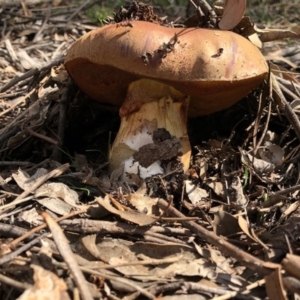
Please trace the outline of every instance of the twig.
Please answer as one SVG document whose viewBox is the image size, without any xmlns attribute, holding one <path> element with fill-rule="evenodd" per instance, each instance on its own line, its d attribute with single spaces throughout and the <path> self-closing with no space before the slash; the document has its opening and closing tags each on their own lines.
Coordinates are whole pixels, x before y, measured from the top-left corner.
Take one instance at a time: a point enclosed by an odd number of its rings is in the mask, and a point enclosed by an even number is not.
<svg viewBox="0 0 300 300">
<path fill-rule="evenodd" d="M 31 162 L 23 161 L 0 161 L 0 166 L 25 166 L 32 165 L 32 163 Z"/>
<path fill-rule="evenodd" d="M 266 123 L 265 123 L 263 131 L 259 140 L 257 143 L 255 148 L 253 152 L 254 154 L 255 155 L 256 155 L 258 150 L 260 146 L 263 142 L 265 138 L 265 136 L 267 132 L 270 120 L 272 108 L 272 104 L 270 100 L 269 105 L 267 117 Z"/>
<path fill-rule="evenodd" d="M 143 295 L 150 299 L 156 299 L 156 297 L 151 293 L 150 293 L 141 287 L 137 284 L 134 283 L 134 282 L 124 278 L 122 278 L 104 273 L 97 271 L 92 270 L 85 267 L 80 267 L 81 270 L 86 273 L 101 276 L 107 279 L 112 280 L 119 282 L 120 282 L 129 286 L 140 292 Z"/>
<path fill-rule="evenodd" d="M 59 142 L 55 140 L 42 134 L 40 134 L 34 131 L 28 127 L 26 127 L 25 130 L 26 131 L 31 135 L 41 139 L 50 143 L 54 145 L 57 145 L 58 143 Z"/>
<path fill-rule="evenodd" d="M 273 195 L 286 195 L 290 193 L 292 193 L 298 190 L 300 190 L 300 185 L 295 185 L 295 186 L 279 191 L 274 193 Z"/>
<path fill-rule="evenodd" d="M 0 275 L 0 282 L 4 283 L 17 289 L 24 290 L 28 289 L 32 287 L 33 286 L 24 282 L 17 281 L 1 274 Z"/>
<path fill-rule="evenodd" d="M 26 197 L 18 200 L 15 200 L 10 203 L 3 205 L 0 206 L 0 220 L 3 219 L 2 212 L 3 214 L 3 210 L 14 207 L 15 206 L 19 204 L 24 203 L 28 201 L 33 199 L 34 196 L 28 196 L 30 197 Z"/>
<path fill-rule="evenodd" d="M 54 149 L 53 158 L 55 160 L 59 162 L 61 161 L 61 158 L 62 152 L 59 147 L 63 146 L 64 142 L 65 128 L 66 116 L 68 99 L 70 98 L 72 82 L 70 78 L 67 83 L 66 88 L 61 98 L 60 103 L 59 119 L 58 124 L 58 132 L 59 146 Z"/>
<path fill-rule="evenodd" d="M 16 54 L 9 39 L 6 39 L 4 42 L 5 45 L 9 55 L 13 63 L 21 72 L 24 72 L 24 68 L 22 66 L 19 61 L 19 59 Z"/>
<path fill-rule="evenodd" d="M 81 270 L 80 270 L 73 253 L 70 248 L 69 243 L 58 224 L 45 212 L 42 212 L 41 214 L 48 226 L 52 234 L 53 238 L 60 253 L 64 259 L 69 268 L 69 269 L 73 276 L 73 278 L 81 294 L 82 300 L 93 300 L 93 297 Z"/>
<path fill-rule="evenodd" d="M 277 81 L 279 82 L 287 88 L 292 89 L 293 87 L 293 89 L 299 98 L 300 96 L 300 84 L 295 83 L 295 82 L 284 79 L 280 77 L 276 76 Z"/>
<path fill-rule="evenodd" d="M 215 233 L 209 231 L 196 223 L 192 221 L 186 221 L 182 224 L 188 228 L 198 236 L 207 242 L 211 243 L 225 253 L 233 257 L 247 267 L 252 270 L 257 272 L 262 275 L 270 274 L 272 270 L 265 266 L 263 261 L 238 248 L 234 246 L 224 239 L 224 237 L 216 235 Z M 173 207 L 169 207 L 168 212 L 170 215 L 178 217 L 184 217 L 183 214 Z M 161 209 L 165 209 L 168 207 L 168 203 L 162 199 L 158 199 L 158 205 Z"/>
<path fill-rule="evenodd" d="M 92 220 L 79 219 L 70 220 L 62 221 L 61 226 L 66 230 L 73 232 L 91 234 L 91 233 L 106 234 L 129 234 L 133 235 L 136 234 L 141 235 L 155 233 L 160 233 L 165 235 L 170 234 L 178 236 L 191 236 L 192 234 L 189 229 L 155 226 L 150 226 L 138 227 L 135 225 L 125 223 L 117 222 L 102 221 Z"/>
<path fill-rule="evenodd" d="M 170 292 L 172 291 L 181 290 L 184 285 L 184 280 L 181 279 L 175 282 L 166 283 L 162 285 L 156 285 L 152 287 L 150 287 L 149 291 L 153 294 L 155 295 L 164 294 L 167 292 L 171 293 Z M 193 298 L 192 296 L 191 299 Z M 180 298 L 179 296 L 178 298 Z"/>
<path fill-rule="evenodd" d="M 225 294 L 229 294 L 231 291 L 223 289 L 224 288 L 215 287 L 211 287 L 200 283 L 190 282 L 184 282 L 184 284 L 183 285 L 186 290 L 190 291 L 201 292 L 205 292 L 209 293 L 222 295 Z"/>
<path fill-rule="evenodd" d="M 248 291 L 254 288 L 256 288 L 265 284 L 265 280 L 263 279 L 260 280 L 249 285 L 245 287 L 245 289 L 237 291 L 231 291 L 224 295 L 220 296 L 218 296 L 211 299 L 213 300 L 224 300 L 231 299 L 239 295 L 243 295 L 243 291 L 244 292 Z"/>
<path fill-rule="evenodd" d="M 40 241 L 40 239 L 49 234 L 50 233 L 45 233 L 37 237 L 31 241 L 14 251 L 6 255 L 1 258 L 0 259 L 0 265 L 1 265 L 8 262 L 12 260 L 20 254 L 25 251 L 29 249 Z"/>
<path fill-rule="evenodd" d="M 3 237 L 10 237 L 10 238 L 14 237 L 21 236 L 27 233 L 27 230 L 21 227 L 16 226 L 14 225 L 3 223 L 0 222 L 0 235 Z M 32 236 L 31 239 L 35 238 L 37 236 Z"/>
<path fill-rule="evenodd" d="M 280 99 L 282 105 L 279 105 L 281 110 L 283 111 L 286 117 L 290 123 L 293 127 L 296 134 L 299 140 L 300 140 L 300 124 L 299 120 L 297 116 L 293 110 L 290 105 L 285 98 L 280 88 L 276 78 L 274 74 L 271 71 L 271 82 L 273 90 L 277 94 Z"/>
<path fill-rule="evenodd" d="M 86 7 L 84 6 L 87 6 L 90 2 L 90 0 L 88 0 L 81 5 L 68 17 L 66 21 L 68 22 L 72 20 L 81 10 L 84 10 L 82 9 Z"/>
<path fill-rule="evenodd" d="M 59 59 L 48 64 L 43 67 L 39 68 L 36 68 L 32 69 L 20 76 L 16 76 L 10 81 L 6 84 L 4 86 L 0 87 L 0 93 L 2 93 L 4 92 L 19 82 L 31 77 L 31 76 L 36 75 L 45 70 L 52 68 L 52 67 L 60 64 L 63 63 L 64 59 L 63 57 Z"/>
<path fill-rule="evenodd" d="M 17 244 L 34 234 L 34 233 L 39 231 L 47 227 L 46 223 L 41 225 L 34 228 L 15 240 L 8 244 L 8 247 L 12 248 L 16 247 Z M 73 212 L 61 217 L 56 219 L 55 221 L 58 222 L 62 221 L 77 215 L 80 214 L 86 213 L 86 209 L 82 210 Z"/>
</svg>

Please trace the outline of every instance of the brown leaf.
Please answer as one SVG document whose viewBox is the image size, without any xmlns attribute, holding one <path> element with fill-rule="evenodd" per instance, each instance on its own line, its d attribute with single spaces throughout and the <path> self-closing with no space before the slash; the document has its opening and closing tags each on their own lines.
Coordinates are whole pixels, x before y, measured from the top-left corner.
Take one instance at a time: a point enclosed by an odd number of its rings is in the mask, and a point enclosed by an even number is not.
<svg viewBox="0 0 300 300">
<path fill-rule="evenodd" d="M 32 300 L 39 299 L 50 300 L 57 299 L 66 300 L 70 299 L 67 293 L 67 287 L 64 281 L 51 272 L 42 268 L 42 267 L 35 265 L 31 265 L 31 267 L 34 271 L 34 286 L 31 288 L 26 290 L 18 299 L 21 300 Z"/>
<path fill-rule="evenodd" d="M 300 36 L 296 34 L 296 33 L 289 30 L 279 29 L 259 29 L 255 24 L 254 27 L 255 32 L 259 34 L 260 38 L 260 39 L 263 43 L 277 40 L 281 40 L 285 38 L 296 38 Z"/>
<path fill-rule="evenodd" d="M 225 236 L 237 233 L 239 230 L 238 220 L 228 212 L 224 211 L 223 206 L 222 206 L 218 208 L 218 209 L 214 214 L 213 229 L 216 234 L 219 235 Z M 212 212 L 212 211 L 213 210 L 209 211 Z"/>
<path fill-rule="evenodd" d="M 281 266 L 276 264 L 268 263 L 263 264 L 267 267 L 269 267 L 274 270 L 270 273 L 271 274 L 265 276 L 266 287 L 268 298 L 274 300 L 287 300 L 286 294 L 283 285 L 281 273 Z"/>
<path fill-rule="evenodd" d="M 285 256 L 287 257 L 283 259 L 282 264 L 285 270 L 290 274 L 294 276 L 299 279 L 300 279 L 300 257 L 296 255 L 290 254 L 289 253 Z"/>
<path fill-rule="evenodd" d="M 113 214 L 117 215 L 123 219 L 138 225 L 141 226 L 146 226 L 151 224 L 156 221 L 155 220 L 148 216 L 144 214 L 137 211 L 119 211 L 113 207 L 108 203 L 105 202 L 102 198 L 98 198 L 97 201 L 108 211 Z"/>
<path fill-rule="evenodd" d="M 218 25 L 220 29 L 225 30 L 230 30 L 237 26 L 242 19 L 244 15 L 246 8 L 246 0 L 227 0 L 225 3 L 223 14 L 221 20 Z"/>
</svg>

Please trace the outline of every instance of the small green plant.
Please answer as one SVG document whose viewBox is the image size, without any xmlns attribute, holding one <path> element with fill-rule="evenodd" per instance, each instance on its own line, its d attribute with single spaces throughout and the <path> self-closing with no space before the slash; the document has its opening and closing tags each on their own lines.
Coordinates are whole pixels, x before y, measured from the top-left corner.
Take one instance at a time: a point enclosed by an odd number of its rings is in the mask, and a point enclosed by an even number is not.
<svg viewBox="0 0 300 300">
<path fill-rule="evenodd" d="M 89 19 L 94 22 L 99 22 L 102 24 L 103 21 L 107 16 L 112 15 L 113 11 L 113 8 L 105 6 L 101 6 L 97 4 L 95 4 L 88 9 L 86 10 L 86 14 Z"/>
<path fill-rule="evenodd" d="M 103 20 L 107 18 L 108 16 L 112 16 L 114 11 L 118 11 L 121 6 L 126 4 L 125 1 L 121 0 L 112 1 L 108 0 L 109 1 L 103 1 L 100 5 L 95 3 L 95 4 L 86 10 L 86 14 L 89 19 L 94 22 L 98 22 L 102 24 L 103 26 Z"/>
</svg>

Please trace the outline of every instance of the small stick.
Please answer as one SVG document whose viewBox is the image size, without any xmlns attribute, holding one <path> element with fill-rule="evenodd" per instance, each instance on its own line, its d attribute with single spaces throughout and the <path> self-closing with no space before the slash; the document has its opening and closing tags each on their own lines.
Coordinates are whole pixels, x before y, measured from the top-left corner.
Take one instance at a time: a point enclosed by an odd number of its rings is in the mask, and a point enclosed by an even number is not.
<svg viewBox="0 0 300 300">
<path fill-rule="evenodd" d="M 59 115 L 58 128 L 58 132 L 59 146 L 54 149 L 53 158 L 55 160 L 59 162 L 61 161 L 61 157 L 62 153 L 60 149 L 63 145 L 64 144 L 65 128 L 66 119 L 67 107 L 68 100 L 70 96 L 72 83 L 71 79 L 69 79 L 67 83 L 65 91 L 64 91 L 60 100 L 60 108 Z"/>
<path fill-rule="evenodd" d="M 16 247 L 17 244 L 34 234 L 34 233 L 39 231 L 47 227 L 46 223 L 36 227 L 26 233 L 8 244 L 8 247 L 12 248 Z M 55 221 L 58 222 L 65 220 L 76 215 L 81 214 L 86 212 L 86 209 L 78 211 L 75 211 L 70 213 L 66 215 L 56 219 Z"/>
<path fill-rule="evenodd" d="M 13 279 L 3 275 L 4 274 L 0 274 L 0 282 L 4 283 L 15 288 L 20 290 L 24 290 L 28 289 L 32 287 L 33 286 L 29 284 L 24 282 L 17 281 Z"/>
<path fill-rule="evenodd" d="M 4 86 L 0 87 L 0 93 L 2 93 L 4 92 L 19 82 L 31 77 L 34 75 L 36 75 L 45 70 L 50 69 L 54 66 L 59 65 L 64 62 L 64 58 L 63 57 L 59 59 L 48 64 L 43 67 L 40 68 L 36 68 L 32 69 L 20 76 L 16 75 L 13 79 L 6 84 Z"/>
<path fill-rule="evenodd" d="M 0 265 L 1 265 L 8 262 L 12 260 L 20 254 L 29 249 L 40 241 L 40 239 L 49 234 L 48 232 L 37 237 L 31 241 L 14 251 L 0 258 Z"/>
<path fill-rule="evenodd" d="M 198 236 L 207 242 L 211 243 L 225 253 L 233 257 L 247 267 L 252 270 L 257 272 L 262 275 L 270 274 L 273 270 L 266 267 L 264 261 L 263 261 L 240 249 L 228 242 L 224 237 L 216 235 L 215 233 L 209 231 L 203 227 L 192 221 L 186 221 L 182 224 L 193 232 Z M 180 217 L 184 217 L 184 215 L 172 206 L 168 208 L 168 213 L 173 216 Z M 165 210 L 169 205 L 164 199 L 159 199 L 157 204 L 160 208 Z"/>
<path fill-rule="evenodd" d="M 60 253 L 63 258 L 68 266 L 70 271 L 77 286 L 81 294 L 82 300 L 93 300 L 93 298 L 84 276 L 77 263 L 73 253 L 70 248 L 69 243 L 62 230 L 58 224 L 45 212 L 42 212 L 41 214 L 48 226 L 52 234 L 53 238 Z"/>
<path fill-rule="evenodd" d="M 285 98 L 280 88 L 276 78 L 274 74 L 271 71 L 270 77 L 273 91 L 277 94 L 280 99 L 281 103 L 280 108 L 292 126 L 299 140 L 300 140 L 300 123 L 298 117 L 293 110 L 288 102 Z"/>
<path fill-rule="evenodd" d="M 36 132 L 31 129 L 32 128 L 26 127 L 25 130 L 26 131 L 31 135 L 41 139 L 49 143 L 56 145 L 58 145 L 58 141 L 55 140 L 42 134 Z"/>
</svg>

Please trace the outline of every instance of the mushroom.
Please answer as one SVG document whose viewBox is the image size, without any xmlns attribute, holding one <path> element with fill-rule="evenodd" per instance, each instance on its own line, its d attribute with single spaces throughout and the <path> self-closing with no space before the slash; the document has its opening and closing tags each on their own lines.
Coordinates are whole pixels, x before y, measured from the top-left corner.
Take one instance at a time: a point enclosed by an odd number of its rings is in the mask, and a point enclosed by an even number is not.
<svg viewBox="0 0 300 300">
<path fill-rule="evenodd" d="M 193 117 L 210 114 L 229 107 L 248 94 L 266 78 L 268 71 L 266 62 L 262 54 L 253 44 L 243 37 L 232 32 L 211 29 L 191 28 L 170 28 L 143 21 L 130 21 L 121 23 L 107 25 L 87 33 L 74 43 L 67 53 L 65 60 L 65 66 L 70 76 L 83 92 L 95 100 L 105 103 L 109 103 L 120 107 L 121 126 L 111 149 L 109 162 L 111 171 L 124 167 L 123 180 L 126 173 L 138 173 L 143 178 L 163 172 L 158 160 L 146 168 L 134 161 L 133 154 L 143 146 L 153 142 L 153 132 L 158 128 L 164 128 L 173 136 L 179 139 L 181 143 L 182 162 L 184 170 L 188 170 L 191 150 L 187 132 L 187 116 Z"/>
</svg>

